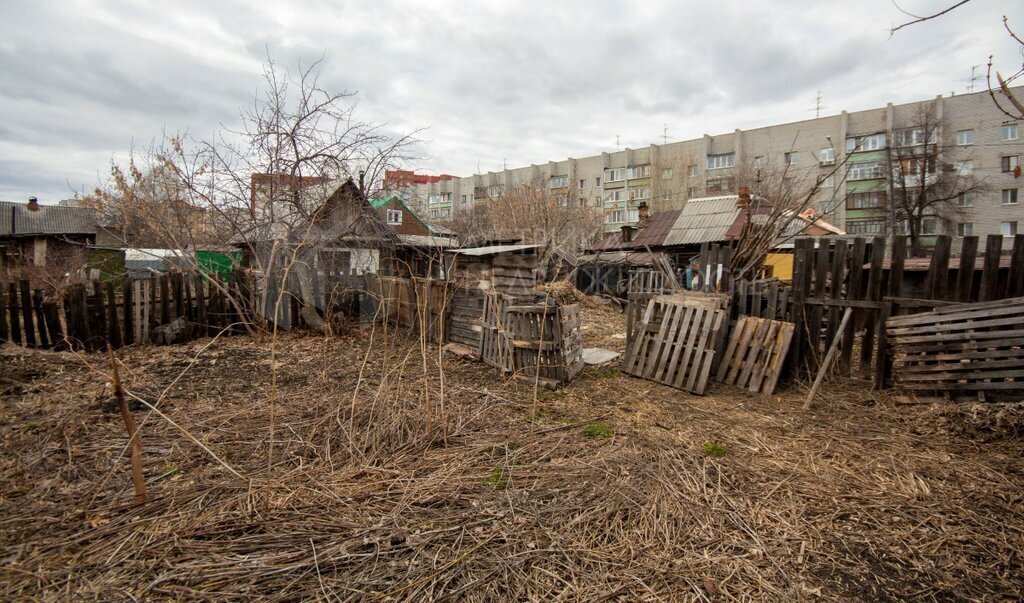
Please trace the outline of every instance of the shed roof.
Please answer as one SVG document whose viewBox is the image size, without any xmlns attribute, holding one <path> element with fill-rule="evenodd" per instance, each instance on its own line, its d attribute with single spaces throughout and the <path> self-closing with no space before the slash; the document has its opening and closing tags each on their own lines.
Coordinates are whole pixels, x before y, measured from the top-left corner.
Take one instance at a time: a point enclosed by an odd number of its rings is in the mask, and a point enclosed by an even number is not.
<svg viewBox="0 0 1024 603">
<path fill-rule="evenodd" d="M 739 210 L 737 206 L 738 195 L 728 195 L 726 196 L 708 197 L 689 200 L 681 211 L 664 240 L 664 245 L 689 245 L 726 240 L 726 233 L 736 220 Z"/>
<path fill-rule="evenodd" d="M 425 247 L 448 248 L 455 246 L 453 242 L 449 237 L 438 237 L 426 235 L 398 234 L 399 245 L 410 247 Z"/>
<path fill-rule="evenodd" d="M 77 234 L 97 234 L 98 224 L 93 210 L 89 208 L 52 205 L 39 205 L 38 210 L 29 210 L 26 203 L 0 201 L 0 236 L 68 235 Z"/>
<path fill-rule="evenodd" d="M 643 225 L 639 227 L 638 231 L 631 241 L 623 242 L 621 230 L 609 233 L 600 241 L 589 248 L 595 251 L 652 247 L 664 245 L 665 238 L 671 230 L 682 210 L 674 210 L 672 211 L 653 213 Z"/>
<path fill-rule="evenodd" d="M 483 256 L 504 253 L 508 253 L 536 249 L 541 245 L 531 244 L 520 244 L 518 245 L 499 245 L 471 248 L 465 248 L 452 250 L 452 253 L 473 256 Z"/>
</svg>

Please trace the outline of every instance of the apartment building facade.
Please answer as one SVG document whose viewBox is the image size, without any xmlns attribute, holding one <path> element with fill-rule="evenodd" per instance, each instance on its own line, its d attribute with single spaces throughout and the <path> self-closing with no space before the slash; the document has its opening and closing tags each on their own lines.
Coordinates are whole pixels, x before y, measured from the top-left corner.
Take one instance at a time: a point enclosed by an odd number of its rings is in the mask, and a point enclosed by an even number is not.
<svg viewBox="0 0 1024 603">
<path fill-rule="evenodd" d="M 1024 182 L 1019 165 L 1024 141 L 1024 127 L 1000 112 L 986 91 L 870 109 L 771 126 L 613 152 L 406 186 L 402 195 L 432 219 L 446 220 L 519 186 L 546 187 L 558 202 L 589 207 L 600 213 L 607 232 L 638 222 L 641 201 L 655 212 L 682 208 L 688 199 L 735 192 L 742 184 L 771 197 L 774 190 L 787 190 L 797 197 L 814 191 L 811 202 L 822 217 L 853 234 L 884 235 L 892 221 L 891 207 L 899 166 L 895 151 L 914 145 L 934 151 L 933 171 L 941 177 L 954 169 L 966 191 L 954 201 L 928 209 L 936 214 L 923 220 L 924 235 L 946 233 L 956 236 L 1001 234 L 1012 238 L 1024 224 Z"/>
</svg>

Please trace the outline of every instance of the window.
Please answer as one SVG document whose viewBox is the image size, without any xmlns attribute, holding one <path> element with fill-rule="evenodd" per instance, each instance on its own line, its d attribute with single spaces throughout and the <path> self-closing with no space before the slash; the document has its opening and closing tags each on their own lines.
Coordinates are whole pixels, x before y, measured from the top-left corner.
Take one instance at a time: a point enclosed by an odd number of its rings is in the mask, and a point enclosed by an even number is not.
<svg viewBox="0 0 1024 603">
<path fill-rule="evenodd" d="M 662 169 L 662 175 L 661 173 L 662 179 L 667 180 L 672 178 L 673 174 L 673 170 L 670 168 L 666 169 Z"/>
<path fill-rule="evenodd" d="M 1006 172 L 1013 172 L 1019 165 L 1019 156 L 1005 156 L 1001 157 L 1001 171 L 1005 173 Z"/>
<path fill-rule="evenodd" d="M 625 168 L 616 168 L 614 169 L 609 169 L 605 171 L 605 182 L 608 183 L 614 182 L 621 181 L 625 179 Z"/>
<path fill-rule="evenodd" d="M 956 168 L 959 175 L 963 176 L 967 176 L 972 174 L 974 168 L 972 160 L 967 160 L 963 161 L 956 162 Z"/>
<path fill-rule="evenodd" d="M 732 193 L 735 188 L 735 180 L 731 178 L 708 179 L 706 189 L 708 194 L 717 193 Z"/>
<path fill-rule="evenodd" d="M 728 153 L 724 154 L 707 155 L 707 169 L 709 170 L 727 168 L 733 167 L 735 164 L 735 153 Z"/>
<path fill-rule="evenodd" d="M 1015 237 L 1017 234 L 1017 229 L 1018 221 L 1010 221 L 1008 222 L 1001 222 L 1001 232 L 1002 236 L 1007 237 Z"/>
<path fill-rule="evenodd" d="M 974 141 L 974 132 L 971 128 L 967 130 L 961 130 L 957 132 L 957 146 L 965 146 L 972 145 Z"/>
<path fill-rule="evenodd" d="M 647 187 L 642 187 L 638 188 L 629 189 L 629 198 L 632 200 L 650 199 L 650 189 Z"/>
<path fill-rule="evenodd" d="M 958 206 L 963 207 L 972 207 L 974 202 L 974 191 L 966 191 L 957 196 L 957 202 Z"/>
<path fill-rule="evenodd" d="M 786 152 L 784 155 L 784 160 L 786 165 L 792 165 L 798 163 L 798 152 Z"/>
<path fill-rule="evenodd" d="M 817 177 L 817 181 L 820 186 L 824 188 L 830 188 L 834 187 L 834 175 L 830 174 L 829 175 L 819 176 Z"/>
<path fill-rule="evenodd" d="M 569 175 L 558 175 L 556 176 L 552 175 L 549 180 L 549 188 L 563 188 L 568 186 L 569 180 Z"/>
<path fill-rule="evenodd" d="M 587 203 L 586 198 L 584 197 L 579 197 L 579 207 L 586 207 Z"/>
<path fill-rule="evenodd" d="M 595 186 L 601 186 L 601 177 L 596 177 L 595 180 Z"/>
<path fill-rule="evenodd" d="M 610 191 L 607 199 L 609 202 L 613 202 L 622 201 L 626 200 L 626 191 L 623 189 L 617 189 L 619 190 Z"/>
<path fill-rule="evenodd" d="M 461 202 L 462 204 L 466 204 L 468 201 L 468 197 L 470 196 L 466 194 L 462 194 L 464 195 L 461 195 Z"/>
<path fill-rule="evenodd" d="M 847 179 L 852 181 L 857 180 L 876 179 L 885 177 L 885 163 L 882 161 L 874 161 L 870 162 L 850 163 Z"/>
<path fill-rule="evenodd" d="M 935 143 L 937 128 L 916 127 L 894 131 L 894 144 L 898 147 L 914 146 Z"/>
<path fill-rule="evenodd" d="M 934 235 L 938 234 L 938 222 L 936 218 L 930 217 L 923 217 L 921 223 L 920 235 Z"/>
<path fill-rule="evenodd" d="M 901 160 L 898 165 L 900 169 L 900 173 L 904 176 L 914 176 L 931 174 L 935 174 L 936 168 L 935 157 L 919 158 L 906 158 Z"/>
<path fill-rule="evenodd" d="M 1010 205 L 1018 203 L 1018 189 L 1014 188 L 1010 189 L 1003 189 L 1001 192 L 1001 203 L 1004 205 Z"/>
<path fill-rule="evenodd" d="M 696 177 L 698 174 L 698 166 L 696 165 L 692 165 L 688 166 L 688 176 L 692 177 Z"/>
<path fill-rule="evenodd" d="M 557 202 L 560 207 L 568 207 L 568 194 L 562 194 L 557 196 Z"/>
<path fill-rule="evenodd" d="M 698 195 L 698 187 L 689 187 L 687 193 L 687 198 L 689 199 L 696 198 Z"/>
<path fill-rule="evenodd" d="M 756 156 L 754 160 L 754 164 L 755 168 L 760 169 L 765 167 L 767 163 L 767 159 L 766 156 Z"/>
<path fill-rule="evenodd" d="M 450 204 L 452 200 L 452 193 L 448 192 L 449 193 L 442 193 L 440 196 L 440 202 Z"/>
<path fill-rule="evenodd" d="M 581 189 L 585 188 L 586 184 L 586 179 L 580 179 L 579 182 L 579 188 Z"/>
<path fill-rule="evenodd" d="M 439 217 L 439 210 L 435 209 L 430 209 L 429 212 L 431 218 L 435 218 Z"/>
<path fill-rule="evenodd" d="M 644 165 L 640 166 L 634 166 L 626 169 L 626 178 L 629 179 L 645 178 L 650 176 L 650 165 Z"/>
<path fill-rule="evenodd" d="M 835 162 L 835 152 L 833 148 L 829 147 L 827 148 L 822 148 L 819 153 L 819 165 L 833 165 Z"/>
<path fill-rule="evenodd" d="M 1008 124 L 1002 126 L 1001 131 L 1001 139 L 1004 141 L 1012 141 L 1018 139 L 1018 124 Z"/>
<path fill-rule="evenodd" d="M 496 197 L 501 195 L 503 191 L 503 186 L 499 184 L 495 185 L 491 185 L 487 187 L 487 195 L 491 197 Z"/>
<path fill-rule="evenodd" d="M 445 217 L 449 217 L 450 215 L 450 208 L 441 208 L 439 211 L 439 216 L 443 218 Z"/>
<path fill-rule="evenodd" d="M 623 210 L 616 210 L 609 212 L 606 216 L 606 223 L 611 224 L 620 223 L 624 223 L 625 213 Z"/>
<path fill-rule="evenodd" d="M 973 236 L 973 223 L 967 222 L 957 223 L 957 236 L 962 237 Z"/>
<path fill-rule="evenodd" d="M 635 208 L 632 208 L 627 210 L 627 222 L 635 222 L 639 221 L 639 210 Z"/>
<path fill-rule="evenodd" d="M 387 223 L 390 225 L 402 225 L 403 212 L 400 210 L 387 210 L 386 213 Z"/>
<path fill-rule="evenodd" d="M 850 137 L 846 139 L 847 152 L 880 150 L 886 147 L 886 133 L 878 133 L 878 134 L 856 137 Z"/>
<path fill-rule="evenodd" d="M 428 204 L 430 205 L 434 205 L 438 204 L 440 199 L 439 195 L 428 195 Z"/>
<path fill-rule="evenodd" d="M 848 220 L 846 229 L 849 234 L 884 234 L 885 230 L 885 220 Z"/>
<path fill-rule="evenodd" d="M 884 191 L 871 191 L 867 192 L 856 192 L 849 195 L 847 207 L 850 209 L 865 209 L 880 208 L 884 206 L 885 196 Z"/>
</svg>

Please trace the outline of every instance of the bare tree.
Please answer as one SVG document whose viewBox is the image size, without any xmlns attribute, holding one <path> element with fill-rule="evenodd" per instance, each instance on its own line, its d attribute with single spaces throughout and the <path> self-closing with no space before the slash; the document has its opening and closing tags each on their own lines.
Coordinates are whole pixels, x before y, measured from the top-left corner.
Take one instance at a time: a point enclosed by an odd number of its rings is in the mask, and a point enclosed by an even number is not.
<svg viewBox="0 0 1024 603">
<path fill-rule="evenodd" d="M 941 123 L 933 103 L 924 105 L 903 123 L 895 125 L 889 146 L 890 184 L 890 197 L 888 207 L 888 230 L 895 235 L 906 234 L 909 239 L 911 256 L 920 256 L 924 254 L 923 236 L 939 234 L 940 224 L 949 224 L 957 209 L 957 199 L 965 194 L 978 191 L 981 185 L 967 164 L 955 165 L 945 162 Z"/>
<path fill-rule="evenodd" d="M 416 134 L 394 135 L 381 125 L 357 119 L 355 93 L 330 91 L 321 84 L 322 59 L 292 72 L 268 60 L 264 69 L 264 88 L 241 113 L 238 127 L 225 128 L 210 140 L 199 140 L 185 134 L 168 136 L 144 154 L 133 154 L 126 167 L 113 166 L 111 181 L 96 195 L 104 205 L 117 208 L 130 231 L 143 232 L 171 248 L 185 249 L 201 241 L 233 246 L 244 251 L 261 298 L 250 314 L 235 300 L 236 309 L 259 328 L 263 317 L 277 316 L 277 308 L 292 275 L 296 275 L 307 323 L 323 331 L 328 327 L 319 319 L 311 281 L 321 264 L 321 252 L 350 247 L 347 257 L 350 271 L 376 270 L 379 263 L 364 253 L 371 240 L 383 240 L 393 235 L 364 202 L 379 189 L 385 172 L 408 159 Z M 341 196 L 339 183 L 353 182 L 355 194 L 350 186 Z M 165 219 L 169 211 L 177 219 Z"/>
</svg>

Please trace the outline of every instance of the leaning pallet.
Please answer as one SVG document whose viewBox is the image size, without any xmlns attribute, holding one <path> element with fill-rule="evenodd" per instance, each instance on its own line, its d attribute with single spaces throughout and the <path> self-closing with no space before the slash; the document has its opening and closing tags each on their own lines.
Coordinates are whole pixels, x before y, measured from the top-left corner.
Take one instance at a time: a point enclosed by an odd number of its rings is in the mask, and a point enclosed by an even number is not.
<svg viewBox="0 0 1024 603">
<path fill-rule="evenodd" d="M 622 370 L 629 374 L 658 382 L 697 394 L 703 394 L 709 377 L 715 354 L 715 343 L 718 332 L 726 316 L 726 312 L 720 308 L 717 299 L 683 299 L 672 296 L 661 296 L 649 302 L 643 318 L 633 334 L 633 338 L 628 342 Z"/>
<path fill-rule="evenodd" d="M 717 381 L 768 395 L 774 391 L 793 337 L 795 325 L 791 323 L 743 315 L 739 318 L 718 368 Z"/>
<path fill-rule="evenodd" d="M 941 392 L 980 392 L 988 390 L 1024 390 L 1024 298 L 1018 297 L 996 301 L 948 306 L 922 313 L 891 317 L 886 321 L 887 337 L 894 350 L 893 375 L 895 384 L 905 389 Z"/>
</svg>

